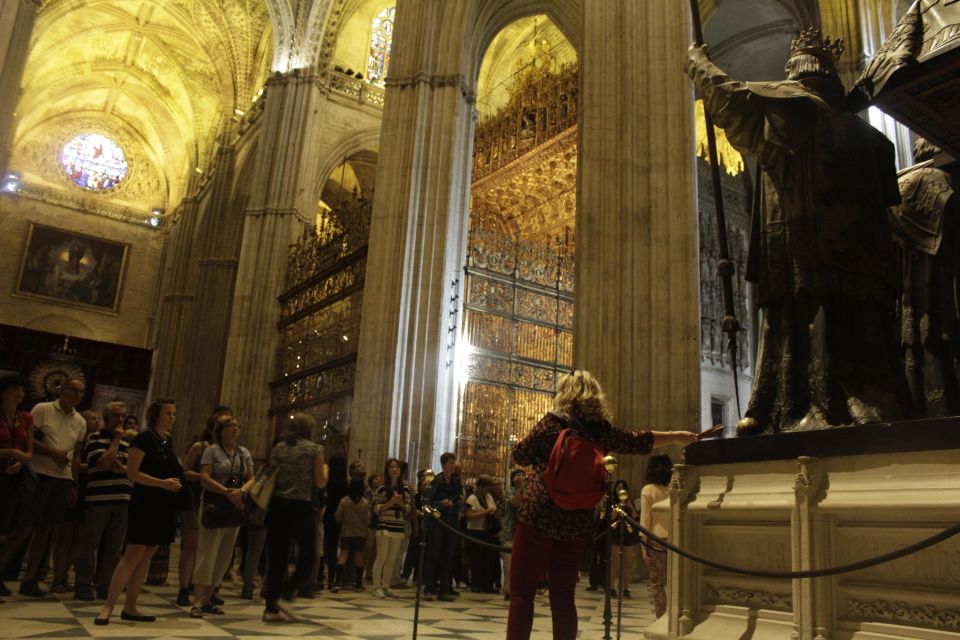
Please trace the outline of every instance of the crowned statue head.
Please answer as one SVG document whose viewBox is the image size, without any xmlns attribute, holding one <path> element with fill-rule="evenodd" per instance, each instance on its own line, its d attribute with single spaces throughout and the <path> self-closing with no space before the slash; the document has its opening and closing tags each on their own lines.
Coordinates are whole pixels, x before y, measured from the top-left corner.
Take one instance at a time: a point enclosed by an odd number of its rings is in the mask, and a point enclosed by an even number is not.
<svg viewBox="0 0 960 640">
<path fill-rule="evenodd" d="M 813 77 L 826 77 L 839 78 L 837 68 L 844 47 L 842 39 L 838 38 L 832 41 L 829 37 L 823 37 L 819 28 L 810 28 L 802 31 L 799 36 L 791 41 L 790 55 L 785 68 L 788 80 L 796 80 Z"/>
</svg>

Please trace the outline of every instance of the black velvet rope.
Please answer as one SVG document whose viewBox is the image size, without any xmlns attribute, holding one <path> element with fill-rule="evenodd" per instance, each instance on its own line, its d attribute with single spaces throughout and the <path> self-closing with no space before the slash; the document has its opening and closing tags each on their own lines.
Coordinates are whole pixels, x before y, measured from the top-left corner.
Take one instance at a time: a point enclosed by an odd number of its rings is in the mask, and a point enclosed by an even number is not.
<svg viewBox="0 0 960 640">
<path fill-rule="evenodd" d="M 870 558 L 843 565 L 819 569 L 783 572 L 756 570 L 726 564 L 698 556 L 682 549 L 657 536 L 642 526 L 634 519 L 624 513 L 619 513 L 622 519 L 636 528 L 639 532 L 648 537 L 651 542 L 641 541 L 642 545 L 652 548 L 651 543 L 659 545 L 683 557 L 703 565 L 723 571 L 756 577 L 790 579 L 796 579 L 832 576 L 864 569 L 895 560 L 920 551 L 946 540 L 960 533 L 960 522 L 934 535 L 902 548 Z M 439 518 L 434 517 L 435 521 L 468 542 L 504 553 L 513 553 L 512 547 L 502 546 L 478 540 Z M 594 539 L 600 539 L 607 532 L 603 532 Z"/>
<path fill-rule="evenodd" d="M 952 537 L 960 533 L 960 522 L 934 535 L 897 550 L 852 563 L 828 568 L 809 570 L 785 572 L 766 571 L 749 569 L 726 564 L 703 558 L 679 548 L 649 531 L 628 515 L 621 514 L 622 517 L 655 543 L 681 556 L 700 564 L 724 571 L 757 577 L 793 579 L 822 577 L 842 574 L 864 569 L 888 562 L 920 551 Z"/>
<path fill-rule="evenodd" d="M 438 517 L 434 517 L 433 520 L 459 536 L 466 541 L 504 553 L 512 553 L 512 547 L 501 546 L 475 539 L 467 534 Z M 431 515 L 438 512 L 427 512 Z"/>
</svg>

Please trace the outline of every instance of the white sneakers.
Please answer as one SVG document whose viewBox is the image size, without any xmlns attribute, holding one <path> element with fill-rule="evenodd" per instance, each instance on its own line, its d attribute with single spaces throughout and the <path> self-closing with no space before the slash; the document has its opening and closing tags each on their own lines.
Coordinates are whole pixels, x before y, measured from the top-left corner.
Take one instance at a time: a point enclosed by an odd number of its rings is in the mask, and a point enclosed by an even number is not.
<svg viewBox="0 0 960 640">
<path fill-rule="evenodd" d="M 377 598 L 392 598 L 396 599 L 400 597 L 389 588 L 378 588 L 372 591 L 372 595 Z"/>
</svg>

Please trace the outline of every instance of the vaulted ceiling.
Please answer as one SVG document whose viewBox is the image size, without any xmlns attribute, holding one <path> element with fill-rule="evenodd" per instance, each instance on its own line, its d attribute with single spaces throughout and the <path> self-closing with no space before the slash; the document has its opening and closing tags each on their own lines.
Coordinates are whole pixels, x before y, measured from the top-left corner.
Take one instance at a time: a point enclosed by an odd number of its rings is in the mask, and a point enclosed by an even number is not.
<svg viewBox="0 0 960 640">
<path fill-rule="evenodd" d="M 109 197 L 113 203 L 133 207 L 174 206 L 185 193 L 189 176 L 208 167 L 217 135 L 229 121 L 249 109 L 267 75 L 271 59 L 272 35 L 266 0 L 50 0 L 39 10 L 17 110 L 18 124 L 12 165 L 32 181 L 66 189 L 70 187 L 59 166 L 59 149 L 76 134 L 84 132 L 102 133 L 118 141 L 126 154 L 129 167 L 128 177 Z"/>
</svg>

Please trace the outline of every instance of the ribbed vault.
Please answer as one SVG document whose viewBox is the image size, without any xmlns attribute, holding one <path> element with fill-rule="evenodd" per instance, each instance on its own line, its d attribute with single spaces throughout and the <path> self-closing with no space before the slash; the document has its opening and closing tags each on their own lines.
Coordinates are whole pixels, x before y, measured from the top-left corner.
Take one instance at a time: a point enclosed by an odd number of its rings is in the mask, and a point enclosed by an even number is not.
<svg viewBox="0 0 960 640">
<path fill-rule="evenodd" d="M 208 169 L 217 135 L 227 123 L 251 107 L 270 68 L 273 40 L 268 0 L 50 0 L 41 9 L 34 32 L 17 110 L 18 120 L 12 166 L 32 182 L 67 190 L 75 189 L 57 170 L 57 152 L 68 137 L 84 131 L 100 132 L 119 139 L 131 164 L 127 180 L 114 192 L 102 195 L 113 203 L 138 208 L 163 207 L 171 210 L 181 199 L 192 171 Z"/>
</svg>

